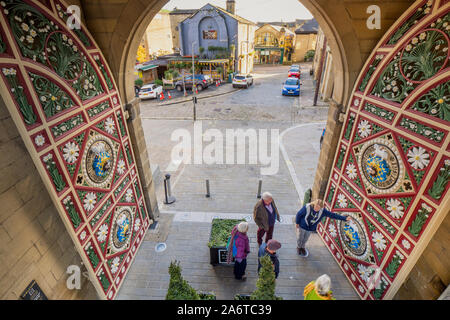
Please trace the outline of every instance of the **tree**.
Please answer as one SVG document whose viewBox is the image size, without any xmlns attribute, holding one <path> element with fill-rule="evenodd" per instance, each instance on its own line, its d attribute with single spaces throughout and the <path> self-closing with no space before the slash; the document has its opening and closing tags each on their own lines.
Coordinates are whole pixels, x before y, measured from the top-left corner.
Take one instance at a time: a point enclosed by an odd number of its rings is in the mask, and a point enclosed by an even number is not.
<svg viewBox="0 0 450 320">
<path fill-rule="evenodd" d="M 136 79 L 135 82 L 135 86 L 140 87 L 142 87 L 144 83 L 142 79 L 138 78 L 140 79 Z"/>
<path fill-rule="evenodd" d="M 186 280 L 184 280 L 181 274 L 181 268 L 178 261 L 175 261 L 170 264 L 169 268 L 170 280 L 168 290 L 166 296 L 166 300 L 201 300 L 199 295 L 194 288 L 192 288 Z"/>
<path fill-rule="evenodd" d="M 275 287 L 276 283 L 275 274 L 270 256 L 266 255 L 260 259 L 261 264 L 261 268 L 259 273 L 259 277 L 256 284 L 257 289 L 253 292 L 250 299 L 253 300 L 281 300 L 281 298 L 275 296 Z"/>
<path fill-rule="evenodd" d="M 312 61 L 315 55 L 315 50 L 309 50 L 305 55 L 304 59 L 306 60 L 304 61 Z"/>
<path fill-rule="evenodd" d="M 136 58 L 139 63 L 143 63 L 143 62 L 147 61 L 147 54 L 146 50 L 144 46 L 140 45 L 137 52 L 137 58 Z"/>
</svg>

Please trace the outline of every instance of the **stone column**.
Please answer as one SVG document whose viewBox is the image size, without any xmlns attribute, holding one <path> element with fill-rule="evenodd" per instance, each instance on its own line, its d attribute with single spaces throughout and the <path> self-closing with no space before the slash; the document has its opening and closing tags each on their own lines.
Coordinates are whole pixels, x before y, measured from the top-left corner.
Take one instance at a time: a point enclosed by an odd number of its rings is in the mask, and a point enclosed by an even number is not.
<svg viewBox="0 0 450 320">
<path fill-rule="evenodd" d="M 324 199 L 329 176 L 332 168 L 335 154 L 337 149 L 343 124 L 344 114 L 344 106 L 337 103 L 333 100 L 330 101 L 326 131 L 324 139 L 314 182 L 312 193 L 312 199 Z"/>
<path fill-rule="evenodd" d="M 147 148 L 140 113 L 140 99 L 133 99 L 130 103 L 126 104 L 125 108 L 128 113 L 127 122 L 130 135 L 130 140 L 132 144 L 136 161 L 136 166 L 140 176 L 144 196 L 149 213 L 152 219 L 159 217 L 159 213 L 153 180 Z"/>
</svg>

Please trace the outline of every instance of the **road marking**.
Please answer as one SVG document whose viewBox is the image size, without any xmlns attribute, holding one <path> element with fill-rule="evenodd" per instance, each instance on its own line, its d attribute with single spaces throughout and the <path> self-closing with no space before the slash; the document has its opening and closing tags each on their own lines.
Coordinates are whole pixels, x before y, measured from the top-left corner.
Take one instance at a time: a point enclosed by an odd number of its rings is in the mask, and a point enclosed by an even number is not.
<svg viewBox="0 0 450 320">
<path fill-rule="evenodd" d="M 303 201 L 304 195 L 305 192 L 303 187 L 300 183 L 292 163 L 284 146 L 283 141 L 284 135 L 289 132 L 295 129 L 322 124 L 327 123 L 324 121 L 320 121 L 322 122 L 317 122 L 306 124 L 301 124 L 287 129 L 281 133 L 280 138 L 280 149 L 283 157 L 287 166 L 298 195 L 301 205 L 303 205 Z"/>
</svg>

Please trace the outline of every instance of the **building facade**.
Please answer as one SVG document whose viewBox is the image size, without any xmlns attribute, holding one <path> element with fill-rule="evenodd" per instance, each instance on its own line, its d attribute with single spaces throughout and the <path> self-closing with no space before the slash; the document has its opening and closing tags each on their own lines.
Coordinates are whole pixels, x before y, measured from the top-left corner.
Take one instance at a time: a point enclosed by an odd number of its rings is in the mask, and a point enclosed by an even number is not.
<svg viewBox="0 0 450 320">
<path fill-rule="evenodd" d="M 199 10 L 193 9 L 182 9 L 174 8 L 174 10 L 169 13 L 171 27 L 172 43 L 172 47 L 175 53 L 180 53 L 181 49 L 180 35 L 179 28 L 179 24 L 183 21 L 197 12 Z"/>
<path fill-rule="evenodd" d="M 207 4 L 190 17 L 182 21 L 178 26 L 179 30 L 181 56 L 201 56 L 208 59 L 225 58 L 229 58 L 233 59 L 234 68 L 237 72 L 248 73 L 252 71 L 253 67 L 253 60 L 251 57 L 254 46 L 254 37 L 256 26 L 254 23 L 225 10 L 219 7 Z M 227 6 L 230 10 L 234 7 L 230 4 Z"/>
<path fill-rule="evenodd" d="M 314 81 L 319 81 L 319 98 L 324 101 L 329 101 L 333 95 L 334 83 L 334 77 L 333 56 L 331 50 L 324 33 L 322 29 L 319 28 L 317 36 L 317 40 L 315 46 L 315 54 L 313 62 Z"/>
<path fill-rule="evenodd" d="M 305 56 L 308 51 L 316 49 L 317 35 L 319 27 L 318 22 L 314 19 L 310 20 L 305 22 L 305 23 L 295 30 L 295 40 L 293 57 L 292 62 L 301 62 L 305 61 Z"/>
<path fill-rule="evenodd" d="M 266 24 L 256 30 L 255 37 L 255 49 L 254 62 L 258 64 L 281 64 L 290 62 L 292 59 L 295 37 L 295 33 L 284 27 Z"/>
<path fill-rule="evenodd" d="M 173 45 L 171 22 L 171 18 L 168 10 L 162 10 L 156 14 L 154 18 L 146 30 L 144 38 L 145 46 L 146 49 L 150 58 L 151 59 L 155 59 L 159 56 L 169 54 L 174 52 Z"/>
</svg>

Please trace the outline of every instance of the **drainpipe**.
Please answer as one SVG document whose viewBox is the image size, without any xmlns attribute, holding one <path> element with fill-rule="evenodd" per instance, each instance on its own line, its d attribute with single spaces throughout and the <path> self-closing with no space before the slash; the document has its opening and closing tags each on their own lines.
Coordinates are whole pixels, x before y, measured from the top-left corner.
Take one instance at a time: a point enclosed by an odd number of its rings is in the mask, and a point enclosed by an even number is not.
<svg viewBox="0 0 450 320">
<path fill-rule="evenodd" d="M 324 64 L 326 53 L 327 43 L 327 39 L 328 38 L 324 37 L 324 41 L 322 51 L 321 61 L 320 63 L 318 77 L 317 81 L 315 94 L 314 99 L 314 106 L 317 106 L 318 97 L 320 88 L 321 81 L 322 79 L 322 75 Z"/>
</svg>

